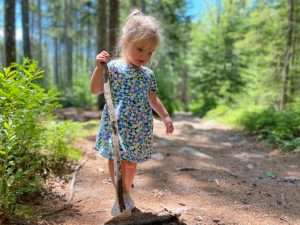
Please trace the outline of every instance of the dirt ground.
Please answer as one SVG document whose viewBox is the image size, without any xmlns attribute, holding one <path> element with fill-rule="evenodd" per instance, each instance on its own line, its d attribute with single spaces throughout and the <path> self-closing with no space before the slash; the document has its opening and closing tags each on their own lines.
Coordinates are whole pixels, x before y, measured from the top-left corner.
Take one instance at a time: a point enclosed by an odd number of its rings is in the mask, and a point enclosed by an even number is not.
<svg viewBox="0 0 300 225">
<path fill-rule="evenodd" d="M 227 126 L 210 121 L 206 121 L 193 118 L 178 117 L 175 121 L 175 131 L 173 135 L 165 135 L 163 124 L 155 119 L 154 134 L 155 132 L 154 145 L 156 152 L 151 160 L 139 165 L 134 190 L 132 194 L 138 209 L 145 213 L 169 212 L 181 214 L 180 219 L 182 223 L 169 223 L 173 224 L 200 225 L 275 225 L 279 224 L 300 225 L 300 153 L 285 154 L 256 140 L 255 138 L 234 130 Z M 72 205 L 61 210 L 51 213 L 43 218 L 44 224 L 81 225 L 92 225 L 111 224 L 110 210 L 115 198 L 115 194 L 111 181 L 108 177 L 107 161 L 96 153 L 94 149 L 95 136 L 77 140 L 77 145 L 86 153 L 81 167 L 76 177 Z M 52 197 L 53 207 L 59 209 L 65 202 L 61 197 L 69 198 L 71 179 L 69 183 L 59 182 L 54 185 L 58 198 Z"/>
</svg>

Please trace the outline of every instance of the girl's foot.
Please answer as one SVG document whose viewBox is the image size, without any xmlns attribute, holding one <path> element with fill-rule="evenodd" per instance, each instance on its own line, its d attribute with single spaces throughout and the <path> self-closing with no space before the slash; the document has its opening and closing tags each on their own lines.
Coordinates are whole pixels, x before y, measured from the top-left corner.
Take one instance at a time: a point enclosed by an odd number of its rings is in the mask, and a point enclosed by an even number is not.
<svg viewBox="0 0 300 225">
<path fill-rule="evenodd" d="M 128 194 L 124 194 L 124 201 L 126 209 L 122 212 L 120 212 L 120 210 L 118 202 L 116 200 L 113 206 L 111 211 L 111 215 L 114 217 L 119 216 L 130 216 L 133 208 L 135 208 L 135 206 L 134 202 Z"/>
<path fill-rule="evenodd" d="M 127 209 L 133 210 L 131 209 L 135 208 L 135 204 L 133 200 L 130 196 L 129 194 L 124 194 L 124 198 L 126 209 L 129 208 Z"/>
</svg>

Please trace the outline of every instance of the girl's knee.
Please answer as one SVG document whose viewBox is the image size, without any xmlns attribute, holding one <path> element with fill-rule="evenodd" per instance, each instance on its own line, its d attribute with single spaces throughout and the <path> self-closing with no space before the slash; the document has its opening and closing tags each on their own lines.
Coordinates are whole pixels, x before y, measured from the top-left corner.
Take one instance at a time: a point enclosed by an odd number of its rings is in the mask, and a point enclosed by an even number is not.
<svg viewBox="0 0 300 225">
<path fill-rule="evenodd" d="M 137 163 L 132 162 L 125 160 L 123 162 L 125 167 L 126 166 L 128 168 L 132 169 L 136 168 L 137 164 Z"/>
</svg>

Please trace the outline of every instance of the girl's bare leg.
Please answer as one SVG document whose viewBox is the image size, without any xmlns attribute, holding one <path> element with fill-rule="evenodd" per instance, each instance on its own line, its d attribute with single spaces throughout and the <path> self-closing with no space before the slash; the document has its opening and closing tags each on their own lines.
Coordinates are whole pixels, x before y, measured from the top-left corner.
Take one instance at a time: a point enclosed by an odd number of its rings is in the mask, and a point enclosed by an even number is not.
<svg viewBox="0 0 300 225">
<path fill-rule="evenodd" d="M 130 193 L 132 188 L 133 181 L 136 174 L 137 164 L 138 163 L 135 163 L 124 160 L 122 166 L 122 171 L 124 175 L 123 184 L 124 189 L 124 193 Z"/>
<path fill-rule="evenodd" d="M 123 179 L 123 189 L 125 194 L 130 193 L 130 192 L 132 188 L 133 181 L 136 173 L 137 164 L 126 160 L 122 160 L 121 162 L 121 166 Z M 113 160 L 109 160 L 109 172 L 114 185 L 114 162 Z"/>
</svg>

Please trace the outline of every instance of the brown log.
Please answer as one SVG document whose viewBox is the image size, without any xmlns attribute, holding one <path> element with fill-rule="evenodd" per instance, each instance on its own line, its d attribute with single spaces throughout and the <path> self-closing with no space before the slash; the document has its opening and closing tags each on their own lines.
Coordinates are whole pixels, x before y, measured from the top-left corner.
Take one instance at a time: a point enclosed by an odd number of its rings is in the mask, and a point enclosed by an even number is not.
<svg viewBox="0 0 300 225">
<path fill-rule="evenodd" d="M 167 223 L 179 225 L 185 225 L 185 223 L 179 221 L 178 217 L 179 219 L 180 214 L 164 213 L 166 214 L 155 214 L 148 212 L 135 212 L 129 217 L 116 217 L 105 223 L 105 225 L 147 225 L 160 224 Z"/>
</svg>

